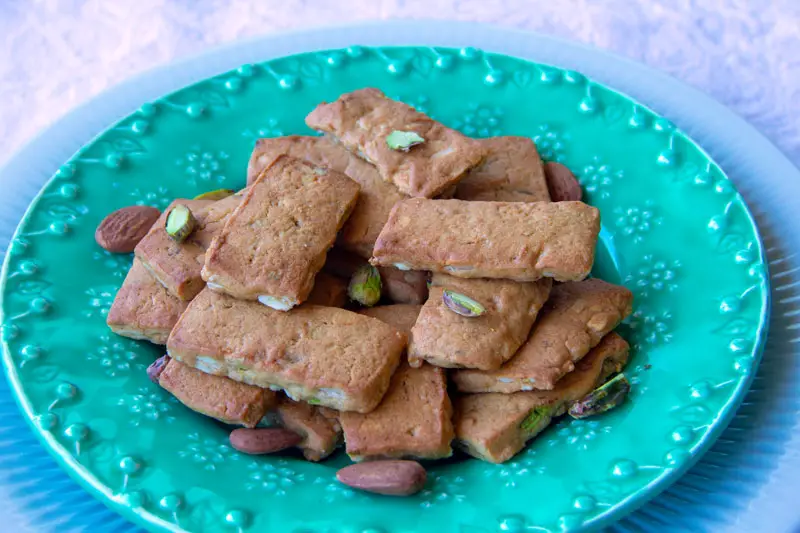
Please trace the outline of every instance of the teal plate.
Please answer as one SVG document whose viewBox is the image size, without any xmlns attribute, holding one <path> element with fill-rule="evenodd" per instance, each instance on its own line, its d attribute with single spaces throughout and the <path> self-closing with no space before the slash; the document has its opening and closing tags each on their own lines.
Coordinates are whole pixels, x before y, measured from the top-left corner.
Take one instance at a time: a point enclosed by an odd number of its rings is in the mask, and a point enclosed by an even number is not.
<svg viewBox="0 0 800 533">
<path fill-rule="evenodd" d="M 61 464 L 93 494 L 130 519 L 153 530 L 344 532 L 442 532 L 477 533 L 570 530 L 606 524 L 650 499 L 687 469 L 724 429 L 749 386 L 760 359 L 769 311 L 769 294 L 763 250 L 753 219 L 735 188 L 709 156 L 668 121 L 643 106 L 574 72 L 472 49 L 351 47 L 283 58 L 237 69 L 194 85 L 142 107 L 101 134 L 61 167 L 30 207 L 10 247 L 3 268 L 2 331 L 5 369 L 19 404 L 41 440 Z M 558 422 L 509 463 L 498 465 L 461 459 L 429 464 L 429 483 L 420 495 L 402 499 L 371 496 L 336 484 L 333 473 L 348 461 L 343 454 L 318 465 L 294 457 L 248 457 L 227 446 L 227 429 L 186 409 L 146 378 L 144 368 L 162 352 L 151 345 L 116 337 L 106 329 L 104 318 L 132 258 L 105 253 L 94 244 L 94 229 L 107 212 L 132 203 L 165 207 L 171 198 L 192 196 L 212 188 L 243 186 L 249 152 L 256 138 L 309 132 L 302 119 L 318 103 L 363 86 L 375 86 L 471 136 L 522 135 L 534 138 L 544 158 L 565 163 L 578 174 L 588 202 L 600 208 L 604 225 L 594 274 L 635 291 L 634 315 L 620 329 L 634 347 L 628 373 L 634 385 L 629 403 L 597 419 Z"/>
</svg>

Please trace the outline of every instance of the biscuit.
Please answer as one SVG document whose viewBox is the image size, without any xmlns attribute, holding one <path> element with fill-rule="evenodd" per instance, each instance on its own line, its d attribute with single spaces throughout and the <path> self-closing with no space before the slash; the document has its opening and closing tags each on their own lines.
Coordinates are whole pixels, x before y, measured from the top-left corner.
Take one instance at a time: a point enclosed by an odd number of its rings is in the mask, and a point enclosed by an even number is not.
<svg viewBox="0 0 800 533">
<path fill-rule="evenodd" d="M 452 373 L 452 379 L 460 392 L 494 392 L 509 393 L 526 390 L 539 389 L 550 390 L 554 388 L 558 380 L 573 370 L 576 363 L 609 332 L 631 313 L 632 295 L 628 289 L 593 278 L 588 280 L 557 285 L 552 289 L 550 297 L 533 328 L 528 339 L 509 362 L 495 371 L 461 370 Z"/>
<path fill-rule="evenodd" d="M 277 311 L 252 301 L 240 300 L 206 288 L 192 301 L 173 329 L 167 343 L 168 355 L 186 364 L 212 374 L 227 376 L 237 381 L 268 388 L 285 390 L 290 397 L 339 410 L 368 412 L 376 407 L 388 388 L 391 376 L 397 366 L 406 344 L 406 334 L 378 320 L 338 308 L 305 305 L 288 312 Z"/>
<path fill-rule="evenodd" d="M 478 201 L 526 202 L 551 201 L 543 166 L 535 145 L 530 138 L 522 137 L 505 136 L 480 139 L 481 143 L 487 151 L 487 155 L 481 164 L 470 171 L 458 184 L 453 197 L 461 200 Z"/>
<path fill-rule="evenodd" d="M 409 337 L 408 358 L 410 365 L 417 368 L 424 361 L 436 366 L 448 368 L 473 368 L 485 370 L 495 370 L 511 358 L 526 340 L 539 311 L 547 300 L 553 280 L 545 279 L 534 282 L 523 283 L 498 279 L 462 279 L 439 273 L 432 276 L 430 296 L 424 305 Z M 443 290 L 449 290 L 467 296 L 485 307 L 484 314 L 474 317 L 462 316 L 449 309 L 443 300 Z"/>
<path fill-rule="evenodd" d="M 479 142 L 441 124 L 405 104 L 388 98 L 379 89 L 367 88 L 341 95 L 335 102 L 321 104 L 306 117 L 306 124 L 313 129 L 330 134 L 348 150 L 375 166 L 384 181 L 394 184 L 406 196 L 433 198 L 442 193 L 462 179 L 467 171 L 479 164 L 484 156 L 484 150 Z M 425 141 L 407 150 L 391 149 L 387 143 L 387 137 L 394 131 L 415 132 Z"/>
<path fill-rule="evenodd" d="M 159 376 L 159 384 L 173 395 L 183 404 L 195 411 L 228 424 L 239 425 L 251 428 L 255 427 L 269 409 L 276 404 L 276 396 L 274 392 L 259 387 L 237 382 L 222 376 L 207 374 L 172 358 Z"/>
<path fill-rule="evenodd" d="M 346 220 L 355 203 L 359 189 L 358 184 L 336 171 L 312 165 L 281 155 L 250 187 L 206 252 L 202 276 L 212 289 L 226 293 L 239 299 L 256 300 L 270 307 L 285 311 L 306 300 L 313 286 L 314 277 L 324 264 L 327 251 L 333 244 L 338 230 Z"/>
<path fill-rule="evenodd" d="M 605 381 L 610 375 L 621 370 L 627 361 L 629 347 L 623 338 L 613 332 L 608 335 L 578 363 L 574 371 L 568 374 L 550 391 L 519 392 L 511 394 L 492 393 L 484 394 L 469 394 L 456 397 L 454 401 L 455 409 L 454 422 L 457 439 L 455 445 L 474 457 L 494 463 L 505 462 L 522 450 L 526 443 L 546 428 L 554 418 L 564 413 L 572 402 L 579 400 Z"/>
<path fill-rule="evenodd" d="M 279 138 L 259 139 L 252 154 L 248 168 L 248 183 L 252 183 L 261 171 L 283 154 L 343 173 L 360 185 L 360 194 L 351 214 L 339 233 L 337 240 L 338 245 L 367 259 L 371 256 L 373 246 L 395 203 L 406 198 L 394 185 L 383 181 L 375 167 L 352 154 L 339 144 L 326 137 L 292 135 Z"/>
<path fill-rule="evenodd" d="M 111 330 L 120 335 L 134 339 L 147 340 L 155 344 L 165 345 L 171 330 L 188 304 L 169 293 L 147 270 L 138 258 L 134 258 L 132 266 L 117 293 L 105 321 Z"/>
<path fill-rule="evenodd" d="M 600 225 L 599 210 L 581 202 L 471 202 L 460 200 L 432 200 L 413 198 L 396 204 L 376 243 L 371 261 L 373 265 L 392 266 L 403 269 L 442 272 L 464 278 L 504 278 L 519 281 L 534 281 L 543 277 L 551 277 L 559 281 L 577 281 L 585 278 L 592 268 Z"/>
<path fill-rule="evenodd" d="M 298 402 L 284 396 L 280 396 L 275 412 L 278 424 L 302 436 L 303 440 L 298 446 L 307 460 L 317 462 L 327 457 L 334 452 L 341 440 L 342 432 L 338 419 L 338 413 L 325 407 L 311 405 L 305 402 Z"/>
</svg>

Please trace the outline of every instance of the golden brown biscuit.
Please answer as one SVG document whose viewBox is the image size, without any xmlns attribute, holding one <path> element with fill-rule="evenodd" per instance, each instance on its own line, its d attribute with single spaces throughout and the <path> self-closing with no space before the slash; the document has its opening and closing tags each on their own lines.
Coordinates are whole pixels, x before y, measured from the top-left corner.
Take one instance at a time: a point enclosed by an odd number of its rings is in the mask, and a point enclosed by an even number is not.
<svg viewBox="0 0 800 533">
<path fill-rule="evenodd" d="M 339 410 L 369 412 L 378 404 L 388 388 L 390 380 L 406 344 L 406 335 L 379 320 L 337 308 L 308 305 L 299 307 L 289 312 L 280 312 L 251 301 L 239 300 L 206 288 L 190 304 L 173 329 L 167 343 L 168 355 L 191 366 L 212 374 L 223 375 L 244 383 L 284 390 L 294 399 L 312 402 Z"/>
<path fill-rule="evenodd" d="M 205 248 L 190 238 L 181 243 L 176 242 L 167 233 L 165 229 L 166 218 L 173 207 L 179 203 L 189 207 L 196 219 L 202 209 L 210 205 L 212 201 L 179 199 L 172 202 L 152 227 L 146 236 L 139 242 L 134 251 L 136 257 L 140 259 L 149 272 L 173 295 L 185 301 L 191 300 L 205 285 L 200 275 Z"/>
<path fill-rule="evenodd" d="M 183 300 L 190 300 L 206 285 L 201 276 L 205 252 L 211 241 L 219 232 L 228 216 L 237 206 L 245 189 L 218 201 L 200 200 L 176 200 L 170 204 L 145 237 L 137 246 L 134 252 L 148 270 L 170 293 Z M 184 242 L 176 243 L 165 231 L 165 222 L 170 210 L 177 204 L 182 204 L 190 208 L 197 223 L 196 228 Z"/>
<path fill-rule="evenodd" d="M 547 300 L 553 280 L 547 279 L 526 283 L 495 279 L 462 279 L 439 273 L 432 276 L 430 296 L 422 309 L 409 337 L 408 358 L 410 365 L 417 368 L 424 361 L 436 366 L 448 368 L 473 368 L 485 370 L 494 370 L 510 359 L 526 340 L 539 311 Z M 448 308 L 443 299 L 444 289 L 467 296 L 485 307 L 485 313 L 476 317 L 461 316 Z"/>
<path fill-rule="evenodd" d="M 306 123 L 309 127 L 333 135 L 346 149 L 376 166 L 384 181 L 392 183 L 405 195 L 417 197 L 435 197 L 462 179 L 466 172 L 481 162 L 484 156 L 484 150 L 479 142 L 442 125 L 407 105 L 387 98 L 378 89 L 366 88 L 342 95 L 334 102 L 321 104 L 306 117 Z M 425 141 L 407 150 L 396 150 L 389 147 L 386 137 L 395 131 L 416 132 Z"/>
<path fill-rule="evenodd" d="M 380 320 L 407 334 L 410 332 L 418 317 L 422 306 L 410 304 L 396 304 L 392 305 L 385 305 L 362 309 L 357 313 Z"/>
<path fill-rule="evenodd" d="M 368 259 L 371 255 L 374 244 L 395 203 L 406 198 L 394 185 L 383 181 L 375 167 L 352 154 L 339 144 L 326 137 L 292 135 L 283 137 L 257 140 L 248 168 L 248 183 L 252 183 L 261 171 L 269 165 L 282 154 L 301 159 L 318 166 L 324 166 L 344 174 L 359 184 L 361 188 L 358 200 L 349 218 L 340 232 L 337 241 L 339 245 Z"/>
<path fill-rule="evenodd" d="M 297 402 L 281 394 L 275 412 L 277 424 L 302 436 L 303 440 L 298 446 L 303 452 L 305 458 L 310 461 L 319 461 L 329 456 L 335 450 L 341 439 L 342 431 L 338 419 L 339 412 L 323 407 L 311 405 L 305 402 Z"/>
<path fill-rule="evenodd" d="M 258 387 L 237 382 L 225 377 L 207 374 L 173 359 L 172 358 L 159 376 L 159 384 L 190 409 L 228 424 L 241 425 L 251 428 L 255 427 L 268 410 L 276 404 L 276 396 L 274 392 Z"/>
<path fill-rule="evenodd" d="M 335 276 L 320 271 L 316 276 L 314 282 L 314 286 L 306 302 L 307 305 L 315 305 L 331 307 L 344 307 L 347 302 L 347 282 Z"/>
<path fill-rule="evenodd" d="M 117 294 L 107 316 L 106 322 L 112 331 L 128 338 L 147 340 L 155 344 L 165 344 L 172 328 L 188 304 L 172 295 L 148 272 L 139 259 L 134 258 L 133 264 Z"/>
<path fill-rule="evenodd" d="M 452 407 L 447 392 L 447 382 L 444 370 L 426 364 L 419 368 L 412 368 L 404 361 L 394 375 L 388 392 L 376 409 L 367 414 L 353 413 L 340 413 L 340 421 L 344 432 L 347 454 L 354 460 L 414 457 L 424 459 L 435 459 L 448 457 L 453 453 L 450 444 L 454 436 L 452 421 Z"/>
<path fill-rule="evenodd" d="M 487 151 L 486 157 L 480 165 L 470 171 L 458 185 L 454 197 L 461 200 L 477 201 L 527 202 L 550 201 L 543 165 L 535 145 L 530 138 L 506 136 L 488 138 L 479 140 Z"/>
<path fill-rule="evenodd" d="M 358 195 L 359 185 L 339 172 L 305 163 L 287 156 L 280 156 L 249 188 L 206 253 L 202 276 L 212 289 L 226 293 L 240 299 L 257 300 L 270 307 L 285 311 L 305 301 L 313 286 L 314 277 L 324 264 L 327 251 L 332 245 L 339 229 L 347 219 Z"/>
<path fill-rule="evenodd" d="M 504 278 L 519 281 L 534 281 L 543 277 L 551 277 L 559 281 L 581 280 L 587 276 L 593 264 L 600 223 L 598 210 L 581 202 L 537 202 L 533 203 L 511 202 L 471 202 L 459 200 L 432 200 L 413 198 L 396 204 L 376 243 L 371 264 L 448 273 L 461 278 Z"/>
<path fill-rule="evenodd" d="M 622 337 L 612 332 L 607 336 L 577 364 L 576 369 L 560 380 L 554 390 L 546 391 L 522 392 L 510 394 L 493 393 L 483 394 L 470 394 L 456 397 L 454 422 L 456 434 L 456 445 L 474 457 L 494 463 L 501 463 L 508 460 L 522 450 L 526 443 L 546 428 L 552 419 L 564 413 L 571 403 L 582 398 L 606 380 L 612 373 L 619 372 L 627 361 L 629 346 Z"/>
<path fill-rule="evenodd" d="M 453 381 L 461 392 L 494 392 L 509 393 L 526 390 L 539 389 L 552 390 L 560 378 L 573 370 L 575 363 L 631 313 L 632 295 L 628 289 L 595 278 L 579 282 L 564 283 L 553 287 L 550 297 L 533 328 L 529 337 L 511 360 L 495 371 L 459 370 L 452 374 Z"/>
</svg>

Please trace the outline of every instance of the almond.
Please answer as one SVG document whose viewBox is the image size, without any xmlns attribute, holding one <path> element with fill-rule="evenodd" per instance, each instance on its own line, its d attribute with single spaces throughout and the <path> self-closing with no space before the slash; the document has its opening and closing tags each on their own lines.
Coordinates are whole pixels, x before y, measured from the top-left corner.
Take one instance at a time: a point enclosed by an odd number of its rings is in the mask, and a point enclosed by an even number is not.
<svg viewBox="0 0 800 533">
<path fill-rule="evenodd" d="M 120 253 L 127 253 L 132 252 L 141 239 L 145 236 L 160 215 L 160 210 L 147 206 L 130 206 L 115 211 L 106 216 L 97 228 L 95 235 L 96 242 L 103 248 L 111 252 Z"/>
<path fill-rule="evenodd" d="M 345 485 L 362 490 L 385 495 L 402 496 L 412 495 L 420 491 L 424 487 L 427 476 L 425 469 L 418 462 L 405 460 L 386 460 L 384 461 L 373 461 L 355 464 L 343 468 L 337 472 L 337 480 Z"/>
<path fill-rule="evenodd" d="M 304 439 L 299 435 L 285 428 L 257 428 L 253 429 L 245 428 L 240 428 L 233 431 L 229 437 L 230 443 L 233 448 L 244 453 L 253 454 L 267 454 L 277 452 L 297 445 Z"/>
<path fill-rule="evenodd" d="M 151 381 L 159 385 L 159 379 L 161 374 L 168 364 L 171 359 L 168 355 L 164 355 L 152 363 L 147 367 L 146 372 Z"/>
<path fill-rule="evenodd" d="M 580 185 L 572 172 L 565 165 L 554 162 L 547 162 L 544 167 L 547 184 L 550 196 L 553 202 L 566 201 L 580 201 L 582 197 L 582 193 Z"/>
</svg>

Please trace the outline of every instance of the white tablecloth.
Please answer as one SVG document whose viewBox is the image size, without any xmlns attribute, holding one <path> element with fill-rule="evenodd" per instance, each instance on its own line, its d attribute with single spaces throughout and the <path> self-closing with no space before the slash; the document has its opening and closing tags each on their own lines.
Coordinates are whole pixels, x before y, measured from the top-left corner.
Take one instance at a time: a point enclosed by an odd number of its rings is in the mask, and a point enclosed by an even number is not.
<svg viewBox="0 0 800 533">
<path fill-rule="evenodd" d="M 317 0 L 0 0 L 0 164 L 32 136 L 64 113 L 108 87 L 139 72 L 237 39 L 283 30 L 375 19 L 404 18 L 458 19 L 484 22 L 555 35 L 612 51 L 653 66 L 705 91 L 746 118 L 800 166 L 800 0 Z"/>
</svg>

